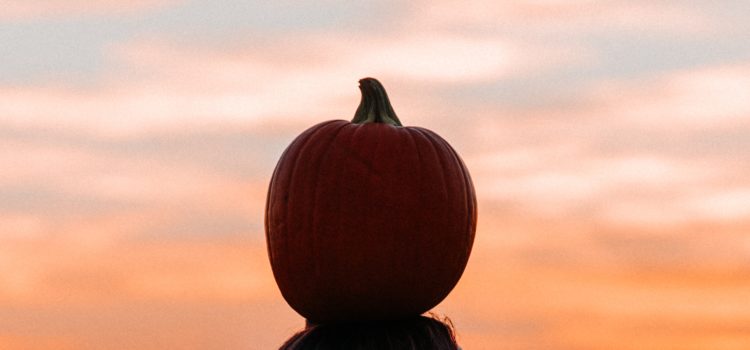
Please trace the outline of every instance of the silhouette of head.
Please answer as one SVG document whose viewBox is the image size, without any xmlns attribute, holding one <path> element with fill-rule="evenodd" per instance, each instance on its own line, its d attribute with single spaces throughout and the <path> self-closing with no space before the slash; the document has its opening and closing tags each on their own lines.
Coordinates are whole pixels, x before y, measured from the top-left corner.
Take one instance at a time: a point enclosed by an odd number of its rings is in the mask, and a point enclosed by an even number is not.
<svg viewBox="0 0 750 350">
<path fill-rule="evenodd" d="M 281 346 L 280 350 L 321 350 L 325 349 L 368 350 L 420 350 L 424 349 L 437 350 L 455 350 L 460 349 L 456 342 L 451 321 L 446 318 L 442 321 L 435 318 L 423 316 L 416 316 L 411 318 L 399 320 L 314 324 L 308 323 L 307 327 L 290 338 Z"/>
</svg>

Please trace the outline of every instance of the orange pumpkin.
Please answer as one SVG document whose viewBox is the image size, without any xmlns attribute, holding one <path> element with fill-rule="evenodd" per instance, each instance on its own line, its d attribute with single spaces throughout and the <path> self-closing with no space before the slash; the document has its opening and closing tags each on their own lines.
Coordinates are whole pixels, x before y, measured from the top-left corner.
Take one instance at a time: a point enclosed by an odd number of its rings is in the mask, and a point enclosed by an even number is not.
<svg viewBox="0 0 750 350">
<path fill-rule="evenodd" d="M 283 296 L 292 308 L 310 321 L 385 320 L 418 315 L 432 308 L 445 298 L 457 283 L 466 265 L 473 243 L 477 219 L 477 205 L 470 175 L 459 156 L 449 144 L 434 132 L 420 127 L 403 127 L 391 106 L 383 86 L 375 78 L 360 79 L 362 99 L 353 121 L 333 120 L 315 125 L 298 136 L 283 153 L 274 171 L 268 192 L 265 223 L 268 252 L 274 276 Z"/>
</svg>

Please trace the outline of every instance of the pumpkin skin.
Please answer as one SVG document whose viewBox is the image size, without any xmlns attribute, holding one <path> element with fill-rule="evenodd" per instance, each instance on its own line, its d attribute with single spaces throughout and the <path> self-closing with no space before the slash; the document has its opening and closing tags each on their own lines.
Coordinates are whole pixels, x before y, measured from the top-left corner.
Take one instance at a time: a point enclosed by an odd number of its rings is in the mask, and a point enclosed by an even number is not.
<svg viewBox="0 0 750 350">
<path fill-rule="evenodd" d="M 459 156 L 448 143 L 435 133 L 424 128 L 400 126 L 380 83 L 370 77 L 359 81 L 364 97 L 354 121 L 334 120 L 315 125 L 298 136 L 283 153 L 272 176 L 267 199 L 265 224 L 268 252 L 275 279 L 284 298 L 294 310 L 311 322 L 382 320 L 403 318 L 424 313 L 444 299 L 457 283 L 467 263 L 473 243 L 477 218 L 475 193 L 469 173 Z"/>
</svg>

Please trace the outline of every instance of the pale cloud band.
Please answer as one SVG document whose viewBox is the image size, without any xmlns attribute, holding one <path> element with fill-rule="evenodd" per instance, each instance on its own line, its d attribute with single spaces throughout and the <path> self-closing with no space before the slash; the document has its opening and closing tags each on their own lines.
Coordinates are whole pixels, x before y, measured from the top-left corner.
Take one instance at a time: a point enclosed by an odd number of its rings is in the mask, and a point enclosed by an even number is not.
<svg viewBox="0 0 750 350">
<path fill-rule="evenodd" d="M 100 66 L 81 81 L 41 73 L 57 62 L 56 51 L 39 51 L 37 60 L 23 66 L 32 80 L 0 84 L 0 273 L 0 298 L 21 311 L 1 311 L 0 348 L 30 348 L 34 342 L 81 348 L 81 344 L 136 344 L 145 350 L 154 344 L 242 347 L 251 333 L 263 348 L 275 347 L 300 321 L 277 294 L 265 257 L 262 226 L 265 191 L 275 161 L 294 136 L 313 124 L 328 119 L 350 119 L 358 102 L 357 79 L 374 75 L 385 84 L 402 121 L 437 131 L 460 152 L 473 176 L 479 198 L 480 216 L 476 247 L 464 279 L 442 307 L 457 322 L 465 348 L 492 348 L 533 343 L 546 348 L 616 348 L 611 339 L 633 339 L 645 326 L 653 349 L 668 348 L 680 339 L 718 349 L 721 340 L 749 341 L 731 327 L 747 318 L 746 285 L 741 278 L 749 253 L 750 168 L 745 160 L 750 146 L 750 66 L 744 63 L 750 48 L 735 38 L 747 25 L 731 8 L 690 2 L 530 1 L 515 2 L 426 2 L 366 4 L 367 16 L 354 3 L 321 2 L 308 17 L 303 12 L 277 28 L 249 13 L 227 18 L 232 8 L 261 8 L 256 3 L 144 1 L 7 2 L 0 19 L 7 28 L 74 26 L 65 33 L 78 33 L 77 21 L 95 22 L 112 31 L 89 42 Z M 267 17 L 288 19 L 291 2 L 283 2 Z M 205 22 L 179 16 L 208 10 Z M 82 329 L 74 329 L 64 321 L 64 316 L 77 316 Z M 129 18 L 111 25 L 94 19 Z M 393 13 L 372 10 L 392 7 Z"/>
</svg>

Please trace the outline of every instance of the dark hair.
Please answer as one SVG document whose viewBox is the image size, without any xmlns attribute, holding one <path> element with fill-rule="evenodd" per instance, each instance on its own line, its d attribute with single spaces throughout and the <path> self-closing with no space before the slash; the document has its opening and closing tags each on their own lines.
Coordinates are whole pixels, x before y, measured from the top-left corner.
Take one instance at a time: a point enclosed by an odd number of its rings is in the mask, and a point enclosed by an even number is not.
<svg viewBox="0 0 750 350">
<path fill-rule="evenodd" d="M 281 346 L 279 350 L 382 350 L 386 349 L 395 350 L 455 350 L 460 349 L 457 345 L 452 323 L 447 317 L 441 320 L 434 317 L 417 316 L 408 319 L 385 321 L 351 322 L 313 324 L 309 322 L 305 329 L 294 335 Z"/>
</svg>

